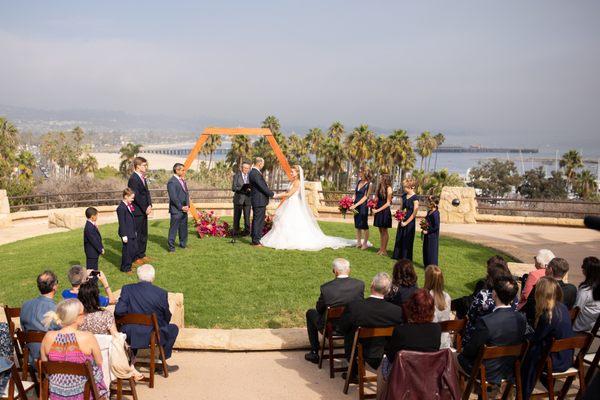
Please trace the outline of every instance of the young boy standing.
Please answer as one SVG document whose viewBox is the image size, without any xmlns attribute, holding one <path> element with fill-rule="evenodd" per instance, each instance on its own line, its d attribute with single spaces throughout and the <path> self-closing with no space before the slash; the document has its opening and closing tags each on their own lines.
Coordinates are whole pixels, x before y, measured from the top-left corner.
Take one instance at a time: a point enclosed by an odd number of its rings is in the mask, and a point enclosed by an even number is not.
<svg viewBox="0 0 600 400">
<path fill-rule="evenodd" d="M 136 258 L 138 250 L 137 245 L 137 238 L 134 215 L 135 207 L 133 204 L 135 193 L 129 188 L 123 189 L 123 200 L 118 206 L 116 210 L 119 224 L 118 233 L 123 245 L 122 252 L 121 271 L 131 274 L 132 263 Z"/>
<path fill-rule="evenodd" d="M 100 255 L 105 253 L 100 232 L 97 225 L 98 213 L 97 209 L 93 207 L 90 207 L 85 210 L 85 215 L 87 219 L 84 229 L 84 233 L 83 237 L 84 249 L 86 256 L 86 268 L 91 269 L 98 270 L 98 260 Z"/>
</svg>

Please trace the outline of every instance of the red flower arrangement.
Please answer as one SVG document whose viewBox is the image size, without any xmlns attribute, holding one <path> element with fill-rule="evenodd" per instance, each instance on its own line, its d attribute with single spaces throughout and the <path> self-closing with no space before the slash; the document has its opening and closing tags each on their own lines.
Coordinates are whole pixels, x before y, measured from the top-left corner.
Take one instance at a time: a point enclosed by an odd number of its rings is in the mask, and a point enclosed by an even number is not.
<svg viewBox="0 0 600 400">
<path fill-rule="evenodd" d="M 230 236 L 229 224 L 225 221 L 221 221 L 219 217 L 214 214 L 214 211 L 206 212 L 208 211 L 198 211 L 197 218 L 195 223 L 197 232 L 200 238 L 204 238 L 206 236 L 221 237 L 225 237 Z"/>
<path fill-rule="evenodd" d="M 394 217 L 397 221 L 402 222 L 404 219 L 407 213 L 406 209 L 401 210 L 399 209 L 395 212 Z"/>
<path fill-rule="evenodd" d="M 346 215 L 346 214 L 350 208 L 354 203 L 351 197 L 346 195 L 341 199 L 340 199 L 338 203 L 339 205 L 339 209 L 345 219 Z"/>
<path fill-rule="evenodd" d="M 265 221 L 262 233 L 263 235 L 263 236 L 271 230 L 273 225 L 273 221 L 274 219 L 272 215 L 266 214 L 265 217 Z"/>
<path fill-rule="evenodd" d="M 421 237 L 422 239 L 424 235 L 424 231 L 428 231 L 429 227 L 429 223 L 428 223 L 427 219 L 423 218 L 420 222 L 421 233 Z"/>
</svg>

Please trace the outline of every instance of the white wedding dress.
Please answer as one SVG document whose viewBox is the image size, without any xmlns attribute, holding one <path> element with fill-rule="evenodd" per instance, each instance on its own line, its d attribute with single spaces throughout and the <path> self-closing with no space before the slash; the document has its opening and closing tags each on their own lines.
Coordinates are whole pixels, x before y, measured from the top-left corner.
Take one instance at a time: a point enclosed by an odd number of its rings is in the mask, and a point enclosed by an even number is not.
<svg viewBox="0 0 600 400">
<path fill-rule="evenodd" d="M 299 175 L 300 182 L 299 189 L 285 201 L 275 212 L 272 229 L 261 239 L 262 246 L 278 249 L 316 251 L 326 248 L 331 248 L 335 249 L 345 247 L 354 246 L 357 240 L 329 236 L 325 235 L 320 228 L 307 202 L 304 187 L 304 178 L 302 168 Z"/>
</svg>

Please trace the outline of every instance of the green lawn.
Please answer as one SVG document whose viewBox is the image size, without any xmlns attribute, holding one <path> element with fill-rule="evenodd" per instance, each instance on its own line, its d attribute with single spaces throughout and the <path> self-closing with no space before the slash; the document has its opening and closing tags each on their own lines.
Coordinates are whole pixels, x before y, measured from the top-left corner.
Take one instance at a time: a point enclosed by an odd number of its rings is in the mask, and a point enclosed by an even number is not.
<svg viewBox="0 0 600 400">
<path fill-rule="evenodd" d="M 188 248 L 172 254 L 167 252 L 168 220 L 151 221 L 148 255 L 154 259 L 152 263 L 157 269 L 156 284 L 170 291 L 184 293 L 186 322 L 188 326 L 230 328 L 286 327 L 303 326 L 305 309 L 315 306 L 320 284 L 332 278 L 331 261 L 337 256 L 351 260 L 352 276 L 364 280 L 367 288 L 372 277 L 379 271 L 386 271 L 391 274 L 393 260 L 374 254 L 379 243 L 377 229 L 371 229 L 371 240 L 376 247 L 365 252 L 352 248 L 336 250 L 327 249 L 319 252 L 284 251 L 250 247 L 247 237 L 231 245 L 230 239 L 212 238 L 198 239 L 191 225 Z M 53 269 L 59 276 L 61 290 L 68 287 L 66 273 L 70 265 L 85 262 L 82 246 L 82 229 L 24 240 L 0 247 L 0 303 L 16 306 L 36 295 L 35 278 L 42 269 Z M 463 241 L 442 237 L 440 247 L 440 262 L 445 274 L 447 290 L 453 298 L 469 293 L 478 278 L 484 274 L 485 260 L 494 254 L 493 250 Z M 116 233 L 116 224 L 100 226 L 107 255 L 100 260 L 100 267 L 107 275 L 113 290 L 136 281 L 136 277 L 123 274 L 119 270 L 121 246 Z M 354 234 L 353 224 L 319 222 L 326 234 L 351 238 Z M 418 233 L 415 243 L 415 258 L 420 286 L 423 282 L 421 243 Z M 390 249 L 396 232 L 392 228 Z"/>
</svg>

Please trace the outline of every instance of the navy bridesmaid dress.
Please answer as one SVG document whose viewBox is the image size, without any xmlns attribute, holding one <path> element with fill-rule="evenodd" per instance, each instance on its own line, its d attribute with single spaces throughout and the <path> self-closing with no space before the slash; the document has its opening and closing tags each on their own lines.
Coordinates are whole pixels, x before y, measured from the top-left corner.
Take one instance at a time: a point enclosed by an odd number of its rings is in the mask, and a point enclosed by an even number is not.
<svg viewBox="0 0 600 400">
<path fill-rule="evenodd" d="M 387 207 L 386 209 L 382 210 L 375 214 L 373 226 L 380 228 L 392 228 L 392 222 L 391 207 Z M 380 194 L 378 194 L 377 199 L 376 208 L 382 207 L 387 201 L 387 192 L 382 199 L 380 198 Z"/>
<path fill-rule="evenodd" d="M 365 230 L 369 230 L 368 221 L 369 212 L 368 205 L 368 201 L 365 201 L 355 209 L 359 212 L 354 215 L 354 224 L 356 229 Z M 370 184 L 370 182 L 365 184 L 359 189 L 360 182 L 358 182 L 355 191 L 355 199 L 354 204 L 358 203 L 362 198 L 367 196 Z"/>
<path fill-rule="evenodd" d="M 416 218 L 403 228 L 398 221 L 398 226 L 395 243 L 394 251 L 392 257 L 394 259 L 408 259 L 412 261 L 413 257 L 413 247 L 414 243 Z M 405 192 L 402 196 L 402 209 L 406 211 L 404 221 L 408 220 L 414 212 L 414 203 L 417 198 L 415 194 L 408 198 Z"/>
<path fill-rule="evenodd" d="M 438 265 L 439 234 L 440 224 L 440 219 L 439 210 L 435 209 L 434 211 L 428 211 L 426 218 L 428 225 L 427 233 L 424 237 L 423 244 L 423 264 L 425 267 L 432 264 Z"/>
</svg>

